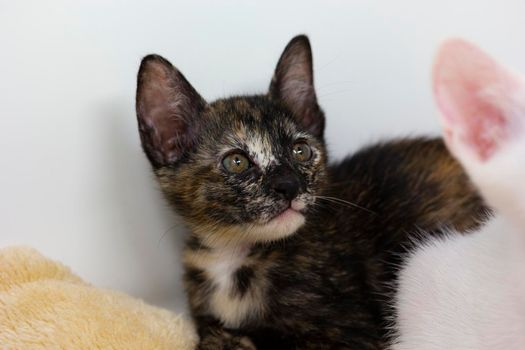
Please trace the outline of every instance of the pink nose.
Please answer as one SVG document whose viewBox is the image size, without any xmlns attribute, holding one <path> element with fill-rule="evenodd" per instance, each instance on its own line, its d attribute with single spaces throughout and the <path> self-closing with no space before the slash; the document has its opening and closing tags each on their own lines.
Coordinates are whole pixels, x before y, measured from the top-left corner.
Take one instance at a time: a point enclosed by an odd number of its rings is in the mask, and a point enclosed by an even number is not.
<svg viewBox="0 0 525 350">
<path fill-rule="evenodd" d="M 297 211 L 299 211 L 305 208 L 305 206 L 306 206 L 304 202 L 296 199 L 295 199 L 291 201 L 291 208 Z"/>
</svg>

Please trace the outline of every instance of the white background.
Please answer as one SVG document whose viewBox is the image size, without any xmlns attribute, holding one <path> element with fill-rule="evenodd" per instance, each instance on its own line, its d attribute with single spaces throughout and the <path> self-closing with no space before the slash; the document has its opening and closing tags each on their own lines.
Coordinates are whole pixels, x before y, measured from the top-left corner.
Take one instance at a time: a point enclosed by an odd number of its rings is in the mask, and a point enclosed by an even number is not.
<svg viewBox="0 0 525 350">
<path fill-rule="evenodd" d="M 476 42 L 507 64 L 525 72 L 525 1 L 398 0 L 394 1 L 185 1 L 0 1 L 0 246 L 27 244 L 68 265 L 85 279 L 99 286 L 120 289 L 150 302 L 177 310 L 183 310 L 184 300 L 180 285 L 179 251 L 183 232 L 161 198 L 139 145 L 134 108 L 135 77 L 140 58 L 149 52 L 162 54 L 177 66 L 208 101 L 234 93 L 252 93 L 265 91 L 280 53 L 289 39 L 299 33 L 309 34 L 313 45 L 318 96 L 328 116 L 327 137 L 332 154 L 339 158 L 365 143 L 385 137 L 426 133 L 435 134 L 439 131 L 429 81 L 432 56 L 439 42 L 447 36 L 462 36 Z"/>
</svg>

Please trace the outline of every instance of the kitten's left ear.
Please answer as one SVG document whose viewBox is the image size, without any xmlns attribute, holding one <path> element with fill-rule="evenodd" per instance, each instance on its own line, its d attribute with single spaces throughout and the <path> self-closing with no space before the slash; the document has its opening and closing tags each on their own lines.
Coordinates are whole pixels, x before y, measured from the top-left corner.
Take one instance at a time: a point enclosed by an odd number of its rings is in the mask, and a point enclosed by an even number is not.
<svg viewBox="0 0 525 350">
<path fill-rule="evenodd" d="M 434 94 L 441 111 L 445 139 L 451 150 L 457 156 L 472 154 L 479 161 L 486 161 L 509 141 L 523 135 L 523 128 L 525 120 L 525 87 L 518 75 L 511 73 L 478 48 L 462 39 L 450 39 L 441 46 L 435 61 L 433 77 Z"/>
<path fill-rule="evenodd" d="M 279 60 L 270 86 L 269 93 L 272 98 L 282 101 L 285 106 L 291 111 L 300 125 L 306 130 L 319 137 L 323 136 L 325 123 L 324 114 L 318 104 L 314 87 L 312 55 L 309 40 L 305 35 L 300 35 L 293 38 L 286 47 Z"/>
</svg>

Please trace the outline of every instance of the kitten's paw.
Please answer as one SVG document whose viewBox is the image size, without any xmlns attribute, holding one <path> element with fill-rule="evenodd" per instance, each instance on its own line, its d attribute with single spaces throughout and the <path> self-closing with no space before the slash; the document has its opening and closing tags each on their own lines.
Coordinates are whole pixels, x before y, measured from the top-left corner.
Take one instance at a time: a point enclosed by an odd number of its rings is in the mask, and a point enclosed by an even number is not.
<svg viewBox="0 0 525 350">
<path fill-rule="evenodd" d="M 257 350 L 253 343 L 248 337 L 242 336 L 234 336 L 226 332 L 222 332 L 218 334 L 211 334 L 202 339 L 198 345 L 197 350 Z"/>
</svg>

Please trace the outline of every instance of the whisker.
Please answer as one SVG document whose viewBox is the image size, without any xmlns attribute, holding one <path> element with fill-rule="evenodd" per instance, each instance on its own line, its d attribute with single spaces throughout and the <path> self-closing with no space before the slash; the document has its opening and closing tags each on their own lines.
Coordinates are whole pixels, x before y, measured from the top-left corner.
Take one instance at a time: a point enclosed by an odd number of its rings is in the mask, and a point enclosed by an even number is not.
<svg viewBox="0 0 525 350">
<path fill-rule="evenodd" d="M 334 203 L 341 204 L 345 204 L 348 206 L 354 207 L 368 212 L 372 214 L 378 215 L 377 214 L 377 213 L 371 210 L 361 206 L 355 203 L 344 200 L 339 198 L 326 196 L 318 196 L 320 195 L 314 197 L 317 199 L 319 199 L 333 202 Z"/>
<path fill-rule="evenodd" d="M 176 226 L 181 226 L 181 224 L 177 223 L 167 229 L 161 236 L 158 241 L 157 245 L 157 249 L 159 248 L 162 241 L 167 234 L 174 229 L 178 227 Z"/>
<path fill-rule="evenodd" d="M 337 90 L 329 92 L 319 94 L 319 98 L 323 98 L 330 97 L 336 95 L 345 94 L 350 92 L 353 91 L 349 89 L 346 89 L 342 90 Z"/>
<path fill-rule="evenodd" d="M 335 81 L 318 86 L 315 87 L 320 91 L 326 88 L 326 87 L 330 87 L 343 85 L 350 84 L 354 85 L 357 83 L 354 81 L 350 80 L 347 80 L 343 81 Z"/>
</svg>

